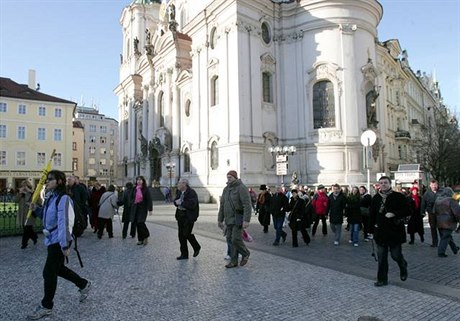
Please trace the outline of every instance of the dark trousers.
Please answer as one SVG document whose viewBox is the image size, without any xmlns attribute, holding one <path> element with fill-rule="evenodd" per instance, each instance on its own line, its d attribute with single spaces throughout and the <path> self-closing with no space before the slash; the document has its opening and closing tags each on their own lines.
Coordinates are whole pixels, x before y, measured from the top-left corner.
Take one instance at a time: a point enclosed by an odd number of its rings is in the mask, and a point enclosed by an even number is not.
<svg viewBox="0 0 460 321">
<path fill-rule="evenodd" d="M 150 234 L 145 222 L 139 222 L 137 223 L 138 241 L 142 241 L 150 236 Z"/>
<path fill-rule="evenodd" d="M 64 263 L 65 258 L 60 247 L 59 243 L 48 246 L 48 253 L 45 265 L 43 270 L 44 286 L 44 296 L 42 300 L 42 306 L 48 309 L 53 309 L 53 301 L 57 286 L 57 280 L 58 276 L 63 278 L 75 284 L 79 289 L 83 289 L 86 285 L 88 281 L 82 278 L 77 274 L 65 266 Z"/>
<path fill-rule="evenodd" d="M 322 223 L 322 233 L 323 235 L 327 235 L 327 229 L 326 220 L 326 216 L 324 215 L 315 215 L 314 223 L 312 229 L 312 235 L 314 236 L 316 233 L 317 228 L 319 224 L 320 219 Z"/>
<path fill-rule="evenodd" d="M 32 225 L 25 225 L 23 229 L 22 242 L 22 246 L 25 247 L 28 245 L 28 240 L 30 239 L 35 243 L 33 244 L 37 243 L 38 236 L 36 232 L 34 230 Z"/>
<path fill-rule="evenodd" d="M 297 227 L 293 226 L 294 228 L 291 227 L 292 231 L 292 243 L 293 247 L 297 247 L 298 245 L 298 240 L 297 238 L 298 232 L 299 230 L 301 234 L 304 241 L 307 245 L 309 244 L 311 240 L 306 229 L 304 228 L 300 228 L 298 229 Z"/>
<path fill-rule="evenodd" d="M 97 222 L 98 230 L 97 234 L 100 239 L 103 235 L 104 227 L 106 227 L 109 237 L 112 238 L 113 236 L 113 226 L 112 219 L 100 218 L 98 218 L 98 224 Z"/>
<path fill-rule="evenodd" d="M 122 237 L 125 238 L 127 237 L 128 225 L 129 227 L 130 222 L 128 221 L 129 222 L 124 222 L 123 224 Z M 131 221 L 130 235 L 131 237 L 135 237 L 136 235 L 136 223 L 132 222 Z"/>
<path fill-rule="evenodd" d="M 363 216 L 363 220 L 362 222 L 363 226 L 363 230 L 364 238 L 368 238 L 369 232 L 369 216 Z"/>
<path fill-rule="evenodd" d="M 201 249 L 201 247 L 196 239 L 196 238 L 192 232 L 194 224 L 194 222 L 190 222 L 186 219 L 180 218 L 178 221 L 178 237 L 179 239 L 181 256 L 188 257 L 189 253 L 188 252 L 188 247 L 187 240 L 191 245 L 194 251 L 197 251 Z"/>
<path fill-rule="evenodd" d="M 396 245 L 392 246 L 384 245 L 386 246 L 377 245 L 378 267 L 377 280 L 381 282 L 388 282 L 388 252 L 390 251 L 391 256 L 393 260 L 397 263 L 401 271 L 407 268 L 407 263 L 403 257 L 401 244 Z"/>
<path fill-rule="evenodd" d="M 243 230 L 241 225 L 231 224 L 227 226 L 227 235 L 226 233 L 227 240 L 231 240 L 231 263 L 236 264 L 238 263 L 238 254 L 240 254 L 244 257 L 249 257 L 250 253 L 243 241 L 242 236 L 242 232 Z"/>
<path fill-rule="evenodd" d="M 439 229 L 439 230 L 441 237 L 438 248 L 438 255 L 439 255 L 445 254 L 448 244 L 453 252 L 456 253 L 457 251 L 457 246 L 453 240 L 452 235 L 453 230 L 445 229 Z"/>
<path fill-rule="evenodd" d="M 275 243 L 279 243 L 281 236 L 284 240 L 286 238 L 287 234 L 287 233 L 283 231 L 283 226 L 285 219 L 284 217 L 277 217 L 273 216 L 273 222 L 276 233 L 275 238 Z"/>
<path fill-rule="evenodd" d="M 429 213 L 428 216 L 430 228 L 432 239 L 432 245 L 434 246 L 438 246 L 438 234 L 437 225 L 436 214 L 432 213 Z"/>
</svg>

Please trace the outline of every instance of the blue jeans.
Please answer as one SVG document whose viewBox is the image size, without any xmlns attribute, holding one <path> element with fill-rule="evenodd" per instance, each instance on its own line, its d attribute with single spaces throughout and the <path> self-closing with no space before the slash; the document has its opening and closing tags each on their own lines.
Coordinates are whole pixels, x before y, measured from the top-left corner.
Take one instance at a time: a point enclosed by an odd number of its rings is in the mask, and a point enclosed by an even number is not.
<svg viewBox="0 0 460 321">
<path fill-rule="evenodd" d="M 353 244 L 358 244 L 359 240 L 359 232 L 360 224 L 350 224 L 350 228 L 351 234 L 350 238 Z"/>
<path fill-rule="evenodd" d="M 342 228 L 342 223 L 338 224 L 335 224 L 331 223 L 330 226 L 332 231 L 335 235 L 335 242 L 339 242 L 340 243 Z"/>
<path fill-rule="evenodd" d="M 285 218 L 284 217 L 276 218 L 274 215 L 273 217 L 273 222 L 276 233 L 275 243 L 279 243 L 281 237 L 285 238 L 287 235 L 287 233 L 282 230 Z"/>
</svg>

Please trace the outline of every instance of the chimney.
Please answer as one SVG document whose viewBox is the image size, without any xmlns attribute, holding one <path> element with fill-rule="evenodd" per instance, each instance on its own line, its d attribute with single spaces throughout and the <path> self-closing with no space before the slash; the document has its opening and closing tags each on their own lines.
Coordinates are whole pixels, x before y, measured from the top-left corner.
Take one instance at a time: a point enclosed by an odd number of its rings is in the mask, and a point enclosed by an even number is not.
<svg viewBox="0 0 460 321">
<path fill-rule="evenodd" d="M 32 69 L 29 69 L 28 74 L 28 87 L 33 90 L 37 89 L 36 88 L 36 71 Z"/>
</svg>

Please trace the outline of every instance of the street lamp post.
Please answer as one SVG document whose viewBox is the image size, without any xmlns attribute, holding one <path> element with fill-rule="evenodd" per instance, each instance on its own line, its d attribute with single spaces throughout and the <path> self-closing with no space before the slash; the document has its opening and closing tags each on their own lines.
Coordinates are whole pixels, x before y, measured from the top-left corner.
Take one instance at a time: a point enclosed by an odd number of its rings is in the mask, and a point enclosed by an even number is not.
<svg viewBox="0 0 460 321">
<path fill-rule="evenodd" d="M 168 169 L 169 177 L 169 184 L 170 198 L 172 194 L 172 174 L 175 167 L 176 166 L 175 163 L 169 162 L 166 165 L 167 171 Z"/>
<path fill-rule="evenodd" d="M 296 153 L 296 147 L 292 145 L 290 146 L 282 146 L 276 145 L 278 146 L 270 146 L 268 149 L 269 152 L 276 157 L 276 175 L 281 176 L 281 183 L 283 186 L 284 182 L 284 175 L 287 175 L 288 163 L 288 154 L 293 155 Z"/>
<path fill-rule="evenodd" d="M 369 193 L 370 191 L 370 167 L 371 169 L 370 163 L 372 160 L 372 156 L 371 146 L 375 144 L 377 138 L 375 132 L 371 130 L 365 130 L 361 135 L 361 139 L 360 139 L 364 149 L 364 166 L 367 171 L 367 189 Z"/>
</svg>

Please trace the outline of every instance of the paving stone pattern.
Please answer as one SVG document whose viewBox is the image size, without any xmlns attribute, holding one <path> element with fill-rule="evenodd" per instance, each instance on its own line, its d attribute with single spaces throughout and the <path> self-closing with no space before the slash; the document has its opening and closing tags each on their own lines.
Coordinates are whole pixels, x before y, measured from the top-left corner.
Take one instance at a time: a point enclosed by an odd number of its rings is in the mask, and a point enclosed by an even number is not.
<svg viewBox="0 0 460 321">
<path fill-rule="evenodd" d="M 261 227 L 254 218 L 249 230 L 256 240 L 248 245 L 251 251 L 249 263 L 244 267 L 226 269 L 223 258 L 227 244 L 216 226 L 216 206 L 204 204 L 196 228 L 197 239 L 203 245 L 199 257 L 178 261 L 179 248 L 174 220 L 174 208 L 157 203 L 147 225 L 152 233 L 148 246 L 136 246 L 136 239 L 122 239 L 118 217 L 114 218 L 115 237 L 109 240 L 106 234 L 100 241 L 88 229 L 79 241 L 84 267 L 80 269 L 75 253 L 71 256 L 69 266 L 80 275 L 93 281 L 93 287 L 87 300 L 79 304 L 77 287 L 59 278 L 53 314 L 43 320 L 105 320 L 223 320 L 356 320 L 365 316 L 382 320 L 460 320 L 460 306 L 456 291 L 459 285 L 459 257 L 451 255 L 445 259 L 437 259 L 435 250 L 426 245 L 404 246 L 404 253 L 410 262 L 409 281 L 402 283 L 398 278 L 397 267 L 390 263 L 390 285 L 380 288 L 373 287 L 376 265 L 370 256 L 370 243 L 364 243 L 358 248 L 350 247 L 344 234 L 344 242 L 338 248 L 331 245 L 332 236 L 316 236 L 309 247 L 291 248 L 290 239 L 280 247 L 273 247 L 273 228 L 268 235 L 260 232 Z M 42 271 L 46 255 L 41 234 L 38 244 L 21 251 L 19 237 L 0 238 L 0 273 L 2 277 L 0 284 L 0 320 L 24 320 L 40 301 L 43 293 Z M 447 266 L 458 271 L 451 278 L 439 277 L 442 267 Z M 412 278 L 426 274 L 434 275 L 431 280 L 418 280 Z M 438 290 L 425 291 L 424 286 Z"/>
</svg>

